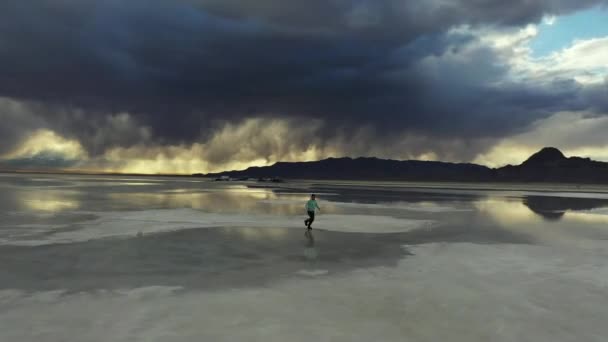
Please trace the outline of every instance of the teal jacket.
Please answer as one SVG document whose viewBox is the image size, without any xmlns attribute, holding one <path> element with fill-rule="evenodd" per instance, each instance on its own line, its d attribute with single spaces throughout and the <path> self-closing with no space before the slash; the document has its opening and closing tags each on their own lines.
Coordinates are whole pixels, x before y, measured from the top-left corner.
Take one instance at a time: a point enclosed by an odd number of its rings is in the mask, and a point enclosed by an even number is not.
<svg viewBox="0 0 608 342">
<path fill-rule="evenodd" d="M 316 201 L 317 200 L 310 200 L 306 203 L 306 207 L 307 211 L 312 211 L 313 213 L 316 209 L 320 209 Z"/>
</svg>

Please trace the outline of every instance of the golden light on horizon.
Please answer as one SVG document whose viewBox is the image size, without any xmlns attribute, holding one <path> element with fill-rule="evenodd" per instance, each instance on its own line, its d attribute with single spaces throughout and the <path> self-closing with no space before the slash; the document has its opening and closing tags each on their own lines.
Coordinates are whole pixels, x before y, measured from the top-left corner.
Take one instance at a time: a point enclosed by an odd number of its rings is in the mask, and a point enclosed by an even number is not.
<svg viewBox="0 0 608 342">
<path fill-rule="evenodd" d="M 249 119 L 238 125 L 227 124 L 204 143 L 199 142 L 190 144 L 156 146 L 144 145 L 137 145 L 129 147 L 118 147 L 112 148 L 105 152 L 102 159 L 106 161 L 105 165 L 101 163 L 101 169 L 106 172 L 139 173 L 164 173 L 185 174 L 218 172 L 230 170 L 242 170 L 251 167 L 259 167 L 268 166 L 281 161 L 310 161 L 317 160 L 336 154 L 335 150 L 328 148 L 322 148 L 311 142 L 304 150 L 293 144 L 293 140 L 300 139 L 307 134 L 313 135 L 314 125 L 299 133 L 297 139 L 293 130 L 289 123 L 281 120 Z"/>
<path fill-rule="evenodd" d="M 10 159 L 15 158 L 30 157 L 38 155 L 42 153 L 52 153 L 63 156 L 67 159 L 81 159 L 86 158 L 87 154 L 83 147 L 77 140 L 65 138 L 48 129 L 41 129 L 34 132 L 19 146 L 14 150 L 3 156 L 3 159 Z"/>
<path fill-rule="evenodd" d="M 33 158 L 47 154 L 68 161 L 68 166 L 61 169 L 67 171 L 146 174 L 179 174 L 210 173 L 268 166 L 278 162 L 304 162 L 320 160 L 331 157 L 354 157 L 365 156 L 389 159 L 458 162 L 471 162 L 492 167 L 501 167 L 507 164 L 520 164 L 546 145 L 552 145 L 548 139 L 556 129 L 560 135 L 564 135 L 564 127 L 554 124 L 555 120 L 574 115 L 578 120 L 573 129 L 585 131 L 604 124 L 608 125 L 608 120 L 581 117 L 582 114 L 562 113 L 557 117 L 538 122 L 533 130 L 501 141 L 484 141 L 492 147 L 479 153 L 471 160 L 447 153 L 444 145 L 430 146 L 425 138 L 406 134 L 394 137 L 394 144 L 382 145 L 367 144 L 366 142 L 379 136 L 373 130 L 363 129 L 353 133 L 357 138 L 351 141 L 343 133 L 318 141 L 316 137 L 322 124 L 316 121 L 303 129 L 296 123 L 285 120 L 256 118 L 248 119 L 236 124 L 227 124 L 203 141 L 177 144 L 155 144 L 153 139 L 127 146 L 110 146 L 97 155 L 90 155 L 78 140 L 64 137 L 48 129 L 42 129 L 35 131 L 22 141 L 20 145 L 0 158 L 2 160 Z M 573 146 L 569 148 L 561 148 L 566 155 L 588 157 L 597 160 L 608 160 L 608 146 L 595 147 Z M 458 148 L 467 148 L 461 141 L 450 142 Z M 549 144 L 538 143 L 536 137 Z M 415 146 L 425 146 L 416 151 Z"/>
<path fill-rule="evenodd" d="M 507 164 L 516 165 L 520 164 L 529 158 L 533 154 L 537 152 L 542 147 L 536 146 L 527 146 L 521 145 L 513 141 L 504 141 L 492 148 L 487 152 L 476 157 L 473 161 L 473 163 L 484 165 L 490 167 L 501 167 L 507 165 Z"/>
</svg>

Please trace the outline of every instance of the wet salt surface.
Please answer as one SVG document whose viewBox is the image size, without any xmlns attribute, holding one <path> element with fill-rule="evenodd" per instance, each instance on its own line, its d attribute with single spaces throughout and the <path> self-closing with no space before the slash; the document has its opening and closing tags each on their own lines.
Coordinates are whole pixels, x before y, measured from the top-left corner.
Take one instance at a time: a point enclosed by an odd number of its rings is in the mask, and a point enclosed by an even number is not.
<svg viewBox="0 0 608 342">
<path fill-rule="evenodd" d="M 236 341 L 438 341 L 606 341 L 608 309 L 605 293 L 608 287 L 608 201 L 602 187 L 583 192 L 578 188 L 533 186 L 534 190 L 484 187 L 441 190 L 441 184 L 403 184 L 390 188 L 370 183 L 338 186 L 322 182 L 295 182 L 269 186 L 256 183 L 219 183 L 187 178 L 14 175 L 0 175 L 0 330 L 0 341 Z M 321 212 L 314 223 L 313 239 L 304 236 L 303 205 L 310 192 L 320 193 Z"/>
<path fill-rule="evenodd" d="M 109 289 L 119 289 L 149 286 L 176 286 L 188 290 L 238 288 L 256 286 L 270 286 L 280 280 L 312 267 L 330 272 L 343 272 L 357 268 L 381 265 L 393 265 L 402 257 L 408 254 L 400 245 L 406 238 L 401 234 L 382 235 L 374 234 L 349 234 L 325 231 L 313 232 L 314 242 L 310 243 L 301 230 L 281 228 L 241 228 L 228 228 L 191 229 L 145 236 L 117 239 L 97 239 L 84 242 L 28 247 L 3 246 L 0 250 L 0 257 L 3 261 L 3 281 L 0 285 L 0 289 L 19 289 L 31 291 L 65 290 L 73 292 Z"/>
</svg>

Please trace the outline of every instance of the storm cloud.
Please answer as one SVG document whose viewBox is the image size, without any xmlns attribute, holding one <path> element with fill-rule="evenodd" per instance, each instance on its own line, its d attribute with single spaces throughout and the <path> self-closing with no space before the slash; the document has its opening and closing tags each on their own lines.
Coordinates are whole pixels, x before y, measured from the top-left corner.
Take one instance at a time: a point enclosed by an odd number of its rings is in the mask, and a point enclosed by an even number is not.
<svg viewBox="0 0 608 342">
<path fill-rule="evenodd" d="M 606 113 L 606 83 L 587 87 L 568 77 L 545 78 L 539 83 L 510 77 L 510 66 L 503 62 L 505 52 L 483 43 L 482 30 L 515 31 L 548 15 L 561 15 L 608 2 L 597 0 L 476 1 L 336 0 L 331 1 L 259 0 L 157 0 L 145 1 L 39 0 L 25 1 L 9 0 L 0 2 L 0 108 L 2 153 L 10 150 L 34 130 L 44 128 L 80 142 L 91 156 L 101 156 L 114 148 L 189 146 L 202 142 L 211 143 L 223 129 L 248 122 L 251 118 L 260 123 L 283 122 L 294 132 L 288 149 L 307 150 L 311 137 L 327 150 L 340 139 L 338 154 L 377 153 L 381 146 L 399 141 L 411 141 L 410 150 L 392 156 L 413 156 L 430 152 L 456 160 L 470 160 L 485 147 L 467 147 L 455 152 L 430 142 L 440 138 L 449 145 L 456 141 L 483 141 L 516 133 L 536 121 L 564 111 L 588 111 Z M 379 146 L 348 149 L 362 132 Z M 257 151 L 262 159 L 282 148 L 260 144 Z M 222 157 L 210 152 L 208 159 L 217 161 L 239 156 L 224 147 Z M 306 126 L 315 121 L 314 130 Z"/>
</svg>

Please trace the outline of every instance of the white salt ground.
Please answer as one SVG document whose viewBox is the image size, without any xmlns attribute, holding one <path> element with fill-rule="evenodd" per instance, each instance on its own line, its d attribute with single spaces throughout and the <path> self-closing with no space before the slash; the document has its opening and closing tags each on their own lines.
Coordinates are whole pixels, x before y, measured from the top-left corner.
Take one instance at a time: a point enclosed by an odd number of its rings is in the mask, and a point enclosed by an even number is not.
<svg viewBox="0 0 608 342">
<path fill-rule="evenodd" d="M 63 295 L 60 291 L 36 293 L 29 293 L 13 290 L 0 291 L 0 340 L 25 342 L 170 341 L 408 341 L 500 342 L 521 341 L 547 342 L 562 341 L 605 342 L 608 335 L 606 298 L 608 267 L 603 261 L 607 255 L 592 255 L 576 250 L 557 251 L 548 247 L 525 245 L 480 245 L 466 243 L 462 244 L 434 244 L 405 247 L 415 254 L 402 260 L 394 267 L 375 267 L 319 277 L 295 277 L 267 287 L 206 292 L 181 291 L 177 288 L 153 287 Z"/>
</svg>

